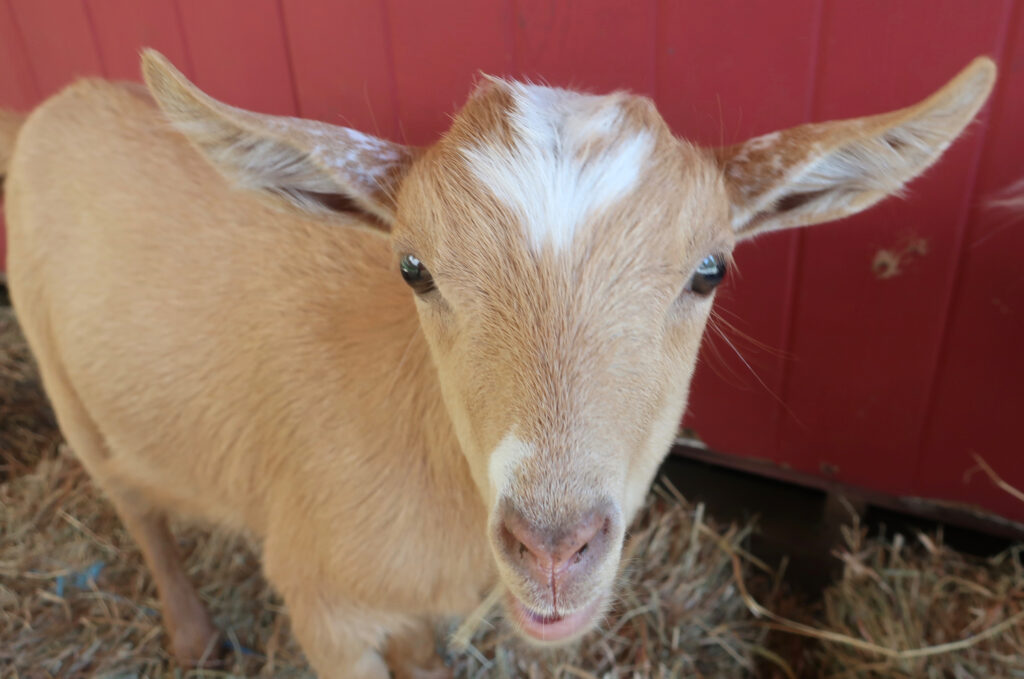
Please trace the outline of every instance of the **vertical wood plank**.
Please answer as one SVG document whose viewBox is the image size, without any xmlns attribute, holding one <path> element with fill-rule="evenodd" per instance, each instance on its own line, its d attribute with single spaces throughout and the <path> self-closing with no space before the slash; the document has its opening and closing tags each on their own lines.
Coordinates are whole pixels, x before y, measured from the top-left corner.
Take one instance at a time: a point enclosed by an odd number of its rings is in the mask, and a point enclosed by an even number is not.
<svg viewBox="0 0 1024 679">
<path fill-rule="evenodd" d="M 772 1 L 680 2 L 661 0 L 658 19 L 658 108 L 675 131 L 681 136 L 706 146 L 726 145 L 806 121 L 812 84 L 820 0 L 802 0 L 784 12 Z M 783 232 L 739 246 L 736 252 L 736 265 L 718 294 L 713 323 L 726 337 L 709 328 L 694 380 L 687 423 L 716 451 L 788 461 L 775 456 L 772 436 L 787 362 L 781 355 L 788 319 L 784 316 L 790 292 L 789 273 L 795 234 Z"/>
<path fill-rule="evenodd" d="M 506 0 L 480 3 L 467 3 L 456 0 L 436 0 L 427 4 L 416 0 L 387 0 L 393 51 L 399 115 L 403 132 L 409 143 L 422 144 L 434 141 L 450 124 L 450 116 L 465 102 L 478 72 L 504 76 L 513 70 L 513 46 L 509 29 L 511 6 Z"/>
<path fill-rule="evenodd" d="M 23 111 L 28 110 L 38 102 L 40 94 L 35 82 L 30 62 L 20 28 L 17 24 L 9 0 L 3 0 L 0 4 L 0 75 L 0 106 Z"/>
<path fill-rule="evenodd" d="M 651 28 L 655 20 L 656 5 L 649 2 L 626 3 L 615 0 L 578 0 L 554 3 L 544 0 L 517 0 L 515 14 L 517 68 L 522 76 L 554 85 L 603 93 L 618 89 L 627 89 L 640 94 L 654 95 L 654 75 L 651 64 L 655 47 L 651 39 Z"/>
<path fill-rule="evenodd" d="M 332 3 L 326 2 L 309 3 L 305 0 L 284 0 L 284 16 L 295 73 L 295 81 L 300 113 L 304 116 L 359 129 L 366 132 L 395 139 L 398 131 L 386 32 L 386 14 L 383 2 Z"/>
<path fill-rule="evenodd" d="M 103 76 L 103 70 L 84 4 L 80 2 L 64 2 L 57 0 L 9 0 L 13 15 L 22 37 L 40 95 L 44 97 L 52 94 L 79 76 Z"/>
<path fill-rule="evenodd" d="M 794 415 L 783 420 L 779 433 L 783 452 L 797 468 L 894 493 L 910 492 L 927 396 L 923 385 L 930 384 L 946 302 L 941 292 L 955 265 L 958 219 L 968 189 L 965 180 L 980 137 L 971 133 L 951 148 L 936 167 L 911 186 L 907 201 L 892 200 L 840 224 L 815 227 L 805 233 L 791 350 L 794 357 L 785 398 Z M 1006 2 L 978 4 L 959 0 L 914 0 L 895 4 L 877 0 L 830 5 L 826 19 L 821 81 L 815 110 L 816 119 L 850 117 L 903 107 L 929 95 L 977 55 L 994 51 Z M 876 257 L 908 252 L 897 276 L 884 277 L 875 268 Z"/>
<path fill-rule="evenodd" d="M 39 97 L 21 34 L 8 1 L 4 0 L 0 3 L 0 107 L 23 111 L 27 111 L 38 101 Z M 6 272 L 6 236 L 3 212 L 3 198 L 0 192 L 0 273 Z"/>
<path fill-rule="evenodd" d="M 965 482 L 964 473 L 975 464 L 971 452 L 979 454 L 1015 487 L 1024 488 L 1024 469 L 1020 455 L 1019 417 L 1024 401 L 1024 279 L 1021 255 L 1024 251 L 1024 210 L 1009 211 L 989 208 L 985 203 L 1006 188 L 1024 179 L 1024 154 L 1021 142 L 1024 119 L 1024 7 L 1018 1 L 1008 22 L 1011 31 L 990 118 L 962 252 L 961 273 L 953 299 L 938 376 L 933 392 L 934 401 L 926 425 L 916 471 L 914 493 L 979 504 L 1024 522 L 1024 506 L 1007 494 L 995 489 L 981 473 Z"/>
<path fill-rule="evenodd" d="M 192 76 L 191 69 L 174 0 L 148 0 L 142 3 L 135 0 L 87 0 L 86 7 L 95 30 L 97 46 L 108 77 L 112 79 L 141 80 L 139 58 L 142 47 L 151 47 L 161 52 L 188 76 Z"/>
<path fill-rule="evenodd" d="M 213 96 L 233 105 L 265 113 L 292 115 L 297 113 L 284 30 L 278 0 L 247 0 L 242 7 L 236 3 L 202 0 L 178 0 L 186 45 L 191 58 L 196 83 Z"/>
</svg>

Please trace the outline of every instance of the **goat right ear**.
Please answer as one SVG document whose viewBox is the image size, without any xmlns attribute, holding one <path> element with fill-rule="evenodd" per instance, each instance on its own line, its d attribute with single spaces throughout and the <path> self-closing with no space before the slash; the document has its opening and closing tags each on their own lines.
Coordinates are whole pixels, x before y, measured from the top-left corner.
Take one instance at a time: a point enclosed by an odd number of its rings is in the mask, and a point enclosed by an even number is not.
<svg viewBox="0 0 1024 679">
<path fill-rule="evenodd" d="M 753 139 L 739 145 L 715 151 L 730 195 L 733 226 L 739 238 L 746 238 L 766 231 L 825 222 L 850 215 L 870 207 L 888 195 L 898 193 L 906 183 L 932 165 L 975 116 L 991 92 L 996 74 L 995 64 L 983 56 L 975 60 L 944 87 L 917 105 L 890 113 L 863 118 L 804 125 Z"/>
<path fill-rule="evenodd" d="M 235 185 L 272 196 L 305 212 L 324 215 L 335 215 L 340 212 L 361 212 L 384 230 L 389 230 L 395 214 L 394 196 L 398 184 L 416 155 L 414 149 L 363 134 L 355 130 L 302 119 L 253 113 L 218 102 L 198 89 L 160 53 L 147 48 L 142 55 L 142 69 L 147 87 L 165 114 L 219 172 Z"/>
</svg>

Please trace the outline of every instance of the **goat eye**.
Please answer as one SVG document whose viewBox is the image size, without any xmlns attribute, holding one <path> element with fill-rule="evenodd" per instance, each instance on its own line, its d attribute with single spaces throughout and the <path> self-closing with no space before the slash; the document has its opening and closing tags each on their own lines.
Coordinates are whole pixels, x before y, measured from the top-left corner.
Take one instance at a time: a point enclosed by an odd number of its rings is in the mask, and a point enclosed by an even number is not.
<svg viewBox="0 0 1024 679">
<path fill-rule="evenodd" d="M 707 296 L 722 282 L 726 273 L 726 262 L 724 257 L 720 255 L 709 255 L 703 259 L 696 269 L 686 289 L 702 296 Z"/>
<path fill-rule="evenodd" d="M 434 284 L 432 276 L 419 259 L 412 255 L 404 255 L 400 261 L 400 271 L 403 278 L 408 285 L 418 294 L 424 294 L 434 289 Z"/>
</svg>

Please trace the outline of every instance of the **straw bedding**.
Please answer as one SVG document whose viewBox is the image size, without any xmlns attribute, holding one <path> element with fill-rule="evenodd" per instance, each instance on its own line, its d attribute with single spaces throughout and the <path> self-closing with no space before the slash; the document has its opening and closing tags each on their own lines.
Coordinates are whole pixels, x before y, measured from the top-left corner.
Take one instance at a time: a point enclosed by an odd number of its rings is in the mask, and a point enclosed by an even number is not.
<svg viewBox="0 0 1024 679">
<path fill-rule="evenodd" d="M 33 472 L 0 486 L 0 640 L 0 666 L 12 671 L 4 676 L 48 677 L 137 676 L 157 677 L 171 674 L 173 665 L 166 654 L 155 589 L 138 551 L 108 503 L 104 501 L 78 463 L 65 454 L 41 461 Z M 176 530 L 192 578 L 221 628 L 228 631 L 239 652 L 228 654 L 231 664 L 223 669 L 240 676 L 254 675 L 266 666 L 267 676 L 310 676 L 298 648 L 290 638 L 280 604 L 262 580 L 255 554 L 243 540 L 196 529 Z M 208 676 L 226 676 L 221 671 Z"/>
<path fill-rule="evenodd" d="M 0 306 L 0 481 L 28 471 L 41 454 L 53 454 L 61 438 L 51 412 L 48 406 L 27 346 L 16 323 L 10 307 Z M 6 297 L 0 287 L 0 302 Z"/>
<path fill-rule="evenodd" d="M 779 617 L 776 574 L 742 550 L 752 526 L 722 528 L 666 485 L 655 491 L 631 533 L 615 605 L 601 627 L 574 647 L 553 652 L 527 648 L 483 608 L 470 625 L 454 621 L 438 629 L 438 643 L 457 677 L 495 677 L 636 679 L 682 677 L 796 676 L 791 666 L 807 677 L 967 679 L 1024 677 L 1024 574 L 1018 550 L 987 560 L 968 558 L 944 546 L 939 537 L 869 537 L 855 525 L 836 554 L 846 565 L 843 577 L 827 589 L 814 611 L 790 611 Z M 176 526 L 187 569 L 227 639 L 224 665 L 216 670 L 184 673 L 167 658 L 155 590 L 138 551 L 108 504 L 62 444 L 9 309 L 0 307 L 0 572 L 0 677 L 312 676 L 292 635 L 281 602 L 261 578 L 256 552 L 243 539 L 192 527 Z M 792 643 L 793 634 L 812 640 L 811 648 Z"/>
<path fill-rule="evenodd" d="M 930 679 L 976 679 L 1024 677 L 1024 563 L 1021 559 L 1022 545 L 988 559 L 971 558 L 944 546 L 940 535 L 919 535 L 910 541 L 901 536 L 868 539 L 864 531 L 854 526 L 846 531 L 844 547 L 836 553 L 844 562 L 843 578 L 824 592 L 826 628 L 862 640 L 860 647 L 827 642 L 820 654 L 824 674 L 855 679 L 877 679 L 899 677 Z"/>
</svg>

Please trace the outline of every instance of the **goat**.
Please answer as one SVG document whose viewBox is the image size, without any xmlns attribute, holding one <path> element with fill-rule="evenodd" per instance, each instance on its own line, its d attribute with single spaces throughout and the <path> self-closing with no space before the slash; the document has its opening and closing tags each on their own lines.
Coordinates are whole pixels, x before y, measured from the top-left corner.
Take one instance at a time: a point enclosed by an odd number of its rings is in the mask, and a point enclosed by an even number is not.
<svg viewBox="0 0 1024 679">
<path fill-rule="evenodd" d="M 261 547 L 264 571 L 290 610 L 294 631 L 315 670 L 323 677 L 407 677 L 437 665 L 430 624 L 437 616 L 466 614 L 498 582 L 505 590 L 504 609 L 524 637 L 543 643 L 565 643 L 593 628 L 607 607 L 626 531 L 674 437 L 714 297 L 736 243 L 765 232 L 835 220 L 872 206 L 933 164 L 984 104 L 996 79 L 993 61 L 979 57 L 947 85 L 919 104 L 883 115 L 796 127 L 710 151 L 676 138 L 649 99 L 620 92 L 603 97 L 484 76 L 443 137 L 429 148 L 412 148 L 325 123 L 246 112 L 211 99 L 154 51 L 141 59 L 147 87 L 80 80 L 38 107 L 25 121 L 5 113 L 0 130 L 0 159 L 6 159 L 10 293 L 66 439 L 138 542 L 156 581 L 172 653 L 183 666 L 200 662 L 219 636 L 180 564 L 166 521 L 168 513 L 209 521 L 251 535 Z"/>
</svg>

